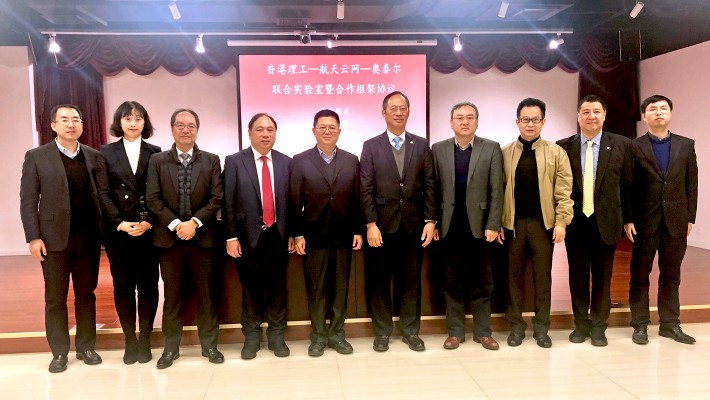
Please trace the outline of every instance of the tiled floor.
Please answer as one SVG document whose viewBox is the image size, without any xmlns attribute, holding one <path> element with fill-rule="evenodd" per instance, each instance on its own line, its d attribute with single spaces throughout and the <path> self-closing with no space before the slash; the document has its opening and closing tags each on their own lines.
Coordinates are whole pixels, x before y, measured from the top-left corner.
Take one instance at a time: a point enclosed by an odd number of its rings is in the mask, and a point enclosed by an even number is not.
<svg viewBox="0 0 710 400">
<path fill-rule="evenodd" d="M 102 351 L 103 365 L 86 366 L 71 355 L 68 371 L 60 374 L 47 373 L 50 354 L 0 355 L 0 396 L 4 399 L 325 399 L 440 399 L 444 400 L 465 399 L 707 399 L 710 392 L 710 323 L 683 325 L 684 330 L 698 339 L 698 343 L 688 346 L 658 336 L 656 325 L 649 330 L 650 343 L 643 347 L 630 341 L 631 328 L 610 328 L 607 332 L 609 347 L 596 349 L 590 343 L 572 344 L 567 340 L 568 330 L 550 331 L 554 347 L 542 350 L 529 336 L 520 347 L 510 348 L 505 343 L 506 331 L 493 334 L 502 345 L 498 352 L 488 351 L 469 339 L 457 350 L 450 351 L 442 349 L 443 335 L 424 336 L 428 351 L 421 353 L 412 352 L 397 338 L 392 339 L 388 353 L 375 353 L 371 348 L 371 338 L 356 338 L 350 341 L 356 350 L 352 355 L 339 355 L 329 349 L 321 359 L 307 357 L 307 341 L 290 342 L 292 356 L 280 360 L 263 347 L 255 360 L 244 361 L 239 358 L 240 344 L 221 346 L 227 362 L 214 366 L 201 356 L 199 347 L 183 347 L 178 361 L 168 370 L 157 370 L 154 364 L 161 351 L 154 348 L 154 362 L 126 366 L 121 361 L 122 351 Z"/>
</svg>

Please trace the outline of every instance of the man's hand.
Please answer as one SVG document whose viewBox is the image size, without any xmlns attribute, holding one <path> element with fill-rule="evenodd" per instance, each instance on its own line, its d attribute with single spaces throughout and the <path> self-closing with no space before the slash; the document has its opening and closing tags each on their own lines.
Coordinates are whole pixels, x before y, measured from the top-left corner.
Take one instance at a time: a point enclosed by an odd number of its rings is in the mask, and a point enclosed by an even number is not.
<svg viewBox="0 0 710 400">
<path fill-rule="evenodd" d="M 197 227 L 197 222 L 191 219 L 190 220 L 181 222 L 176 226 L 175 231 L 181 240 L 189 240 L 193 238 L 195 234 Z"/>
<path fill-rule="evenodd" d="M 376 223 L 372 222 L 367 224 L 367 238 L 368 244 L 372 247 L 380 247 L 383 243 L 382 235 Z"/>
<path fill-rule="evenodd" d="M 693 228 L 693 223 L 688 223 L 688 227 L 687 236 L 689 236 Z"/>
<path fill-rule="evenodd" d="M 352 250 L 359 250 L 362 248 L 363 240 L 362 235 L 354 235 L 353 238 L 352 246 Z"/>
<path fill-rule="evenodd" d="M 435 229 L 434 236 L 433 240 L 436 241 L 440 240 L 440 236 L 439 231 L 438 229 Z"/>
<path fill-rule="evenodd" d="M 501 227 L 499 233 L 497 237 L 497 242 L 502 245 L 504 240 L 505 240 L 504 232 L 504 228 Z"/>
<path fill-rule="evenodd" d="M 44 256 L 48 255 L 44 242 L 40 239 L 35 239 L 29 242 L 29 247 L 30 253 L 33 258 L 39 261 L 44 261 Z"/>
<path fill-rule="evenodd" d="M 423 240 L 422 247 L 424 248 L 434 239 L 435 231 L 436 231 L 435 226 L 436 224 L 432 222 L 427 222 L 424 226 L 421 238 L 422 242 Z"/>
<path fill-rule="evenodd" d="M 306 242 L 304 237 L 297 237 L 294 239 L 295 251 L 298 255 L 303 255 L 307 254 L 305 252 Z"/>
<path fill-rule="evenodd" d="M 566 235 L 566 228 L 562 226 L 555 225 L 553 229 L 553 242 L 555 243 L 559 243 L 563 241 Z"/>
<path fill-rule="evenodd" d="M 485 233 L 485 237 L 487 242 L 491 242 L 495 241 L 498 237 L 498 232 L 493 230 L 490 230 L 486 229 L 484 233 Z"/>
<path fill-rule="evenodd" d="M 624 230 L 628 239 L 633 243 L 634 241 L 634 237 L 637 233 L 635 229 L 634 223 L 626 223 L 628 224 L 624 224 Z"/>
<path fill-rule="evenodd" d="M 135 237 L 140 236 L 152 227 L 152 225 L 146 221 L 143 221 L 139 223 L 133 222 L 123 221 L 119 226 L 119 230 L 125 232 L 129 235 Z"/>
<path fill-rule="evenodd" d="M 296 250 L 294 239 L 293 237 L 289 237 L 287 243 L 287 248 L 289 253 L 294 253 Z"/>
<path fill-rule="evenodd" d="M 236 258 L 241 257 L 242 253 L 241 245 L 240 244 L 239 240 L 231 240 L 226 242 L 226 250 L 228 254 L 229 255 L 234 258 Z"/>
</svg>

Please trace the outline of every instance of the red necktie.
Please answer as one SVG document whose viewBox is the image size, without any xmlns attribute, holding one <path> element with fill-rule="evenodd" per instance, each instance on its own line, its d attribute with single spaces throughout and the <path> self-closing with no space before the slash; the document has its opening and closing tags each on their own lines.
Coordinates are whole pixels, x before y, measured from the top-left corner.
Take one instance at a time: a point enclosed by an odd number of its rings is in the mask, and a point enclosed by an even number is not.
<svg viewBox="0 0 710 400">
<path fill-rule="evenodd" d="M 265 156 L 261 156 L 260 159 L 262 162 L 262 192 L 263 200 L 262 198 L 263 221 L 266 226 L 269 227 L 273 224 L 275 220 L 274 199 L 272 189 L 270 171 L 268 165 L 268 158 Z"/>
</svg>

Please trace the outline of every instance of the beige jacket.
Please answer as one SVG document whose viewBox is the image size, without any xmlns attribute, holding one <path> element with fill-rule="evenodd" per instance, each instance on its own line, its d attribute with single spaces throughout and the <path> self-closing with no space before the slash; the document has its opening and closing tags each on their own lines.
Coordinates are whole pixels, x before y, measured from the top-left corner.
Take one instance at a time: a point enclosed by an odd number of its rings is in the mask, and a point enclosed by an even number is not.
<svg viewBox="0 0 710 400">
<path fill-rule="evenodd" d="M 568 157 L 564 149 L 554 143 L 546 141 L 541 138 L 531 146 L 535 152 L 537 164 L 541 208 L 544 224 L 547 230 L 557 226 L 566 227 L 571 221 L 573 217 L 573 201 L 571 197 L 573 178 Z M 515 214 L 515 201 L 514 197 L 515 171 L 522 153 L 522 143 L 517 140 L 502 147 L 503 158 L 505 191 L 502 221 L 503 228 L 514 230 Z"/>
</svg>

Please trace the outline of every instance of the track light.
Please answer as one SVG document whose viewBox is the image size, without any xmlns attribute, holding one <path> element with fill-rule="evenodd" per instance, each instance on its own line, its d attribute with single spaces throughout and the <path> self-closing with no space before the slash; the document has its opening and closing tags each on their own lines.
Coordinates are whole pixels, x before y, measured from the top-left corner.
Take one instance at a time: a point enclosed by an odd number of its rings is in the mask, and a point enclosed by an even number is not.
<svg viewBox="0 0 710 400">
<path fill-rule="evenodd" d="M 336 15 L 337 19 L 342 20 L 344 19 L 345 15 L 345 4 L 343 0 L 338 0 L 337 6 L 336 9 Z"/>
<path fill-rule="evenodd" d="M 177 3 L 176 1 L 171 1 L 168 6 L 174 20 L 176 20 L 181 19 L 181 15 L 178 8 Z"/>
<path fill-rule="evenodd" d="M 201 34 L 197 36 L 196 43 L 195 51 L 199 53 L 205 53 L 205 50 L 203 42 L 203 35 Z"/>
<path fill-rule="evenodd" d="M 458 52 L 462 50 L 462 46 L 460 42 L 460 34 L 456 34 L 453 41 L 454 45 L 453 46 L 454 51 Z"/>
<path fill-rule="evenodd" d="M 311 37 L 309 32 L 307 31 L 303 31 L 300 35 L 300 42 L 303 44 L 307 44 L 311 43 Z"/>
<path fill-rule="evenodd" d="M 505 18 L 509 5 L 509 1 L 503 0 L 505 1 L 502 1 L 499 9 L 498 16 L 500 18 Z"/>
<path fill-rule="evenodd" d="M 561 34 L 558 33 L 556 39 L 550 41 L 549 46 L 552 49 L 556 49 L 560 46 L 564 44 L 564 39 L 561 38 Z"/>
<path fill-rule="evenodd" d="M 330 39 L 328 39 L 326 43 L 327 48 L 331 49 L 332 47 L 333 49 L 333 41 Z"/>
<path fill-rule="evenodd" d="M 643 2 L 637 1 L 635 5 L 629 14 L 631 18 L 636 18 L 640 12 L 643 8 L 645 4 Z"/>
<path fill-rule="evenodd" d="M 53 32 L 49 37 L 49 44 L 48 51 L 52 53 L 56 53 L 60 52 L 61 48 L 60 47 L 56 41 L 56 36 Z"/>
</svg>

